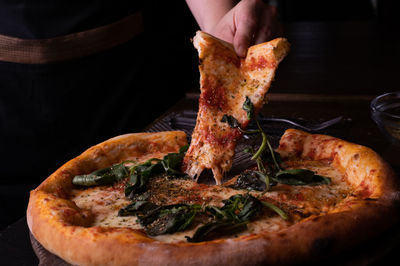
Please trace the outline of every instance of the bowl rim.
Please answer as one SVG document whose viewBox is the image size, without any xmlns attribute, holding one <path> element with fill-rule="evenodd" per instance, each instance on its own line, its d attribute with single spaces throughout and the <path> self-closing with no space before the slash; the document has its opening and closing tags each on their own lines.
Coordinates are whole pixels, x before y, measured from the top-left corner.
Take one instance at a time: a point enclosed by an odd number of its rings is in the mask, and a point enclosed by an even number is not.
<svg viewBox="0 0 400 266">
<path fill-rule="evenodd" d="M 395 115 L 379 109 L 379 107 L 382 105 L 378 105 L 378 101 L 385 97 L 390 96 L 396 96 L 399 100 L 399 104 L 400 102 L 400 91 L 392 91 L 394 92 L 390 92 L 382 94 L 376 97 L 371 101 L 370 106 L 371 109 L 373 113 L 379 113 L 389 117 L 392 118 L 400 119 L 400 115 Z"/>
</svg>

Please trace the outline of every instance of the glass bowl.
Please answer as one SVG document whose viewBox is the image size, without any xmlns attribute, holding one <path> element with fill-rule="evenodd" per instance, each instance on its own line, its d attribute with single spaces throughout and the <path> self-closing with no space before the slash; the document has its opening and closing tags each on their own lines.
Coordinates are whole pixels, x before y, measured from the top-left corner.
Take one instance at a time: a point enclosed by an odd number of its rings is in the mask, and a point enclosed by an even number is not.
<svg viewBox="0 0 400 266">
<path fill-rule="evenodd" d="M 398 92 L 392 92 L 381 95 L 377 97 L 371 101 L 371 117 L 388 140 L 393 144 L 400 146 L 400 91 Z"/>
</svg>

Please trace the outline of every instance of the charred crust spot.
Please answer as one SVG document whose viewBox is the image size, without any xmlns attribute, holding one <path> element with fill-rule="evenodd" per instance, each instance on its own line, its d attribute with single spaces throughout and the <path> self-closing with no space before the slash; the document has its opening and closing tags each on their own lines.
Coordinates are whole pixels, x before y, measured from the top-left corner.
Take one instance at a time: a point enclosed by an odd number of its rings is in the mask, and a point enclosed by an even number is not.
<svg viewBox="0 0 400 266">
<path fill-rule="evenodd" d="M 322 256 L 327 254 L 331 252 L 334 246 L 335 242 L 335 238 L 331 237 L 326 237 L 324 238 L 318 238 L 314 240 L 311 246 L 311 254 L 314 256 Z"/>
<path fill-rule="evenodd" d="M 356 160 L 358 160 L 360 156 L 357 152 L 356 154 L 353 155 L 353 159 Z"/>
</svg>

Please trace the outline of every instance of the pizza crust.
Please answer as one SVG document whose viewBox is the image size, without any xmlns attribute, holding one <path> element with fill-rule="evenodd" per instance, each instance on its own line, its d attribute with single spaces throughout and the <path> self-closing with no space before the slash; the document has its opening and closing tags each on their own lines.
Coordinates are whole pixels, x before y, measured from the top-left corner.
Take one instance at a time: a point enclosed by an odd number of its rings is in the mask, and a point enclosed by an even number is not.
<svg viewBox="0 0 400 266">
<path fill-rule="evenodd" d="M 88 173 L 124 160 L 144 156 L 160 157 L 165 153 L 178 151 L 179 147 L 186 144 L 186 135 L 182 132 L 171 132 L 130 134 L 111 139 L 89 149 L 79 156 L 66 163 L 31 193 L 27 214 L 28 225 L 33 235 L 45 248 L 72 264 L 87 265 L 253 265 L 298 263 L 316 260 L 356 245 L 386 229 L 396 221 L 397 215 L 399 188 L 397 180 L 391 168 L 375 153 L 367 148 L 324 135 L 313 135 L 297 130 L 288 130 L 283 136 L 278 150 L 284 158 L 296 157 L 330 161 L 336 167 L 346 172 L 349 182 L 354 188 L 363 187 L 357 192 L 362 196 L 365 191 L 364 184 L 368 184 L 367 196 L 325 216 L 313 216 L 284 230 L 262 234 L 249 234 L 230 239 L 220 239 L 198 243 L 163 243 L 147 237 L 142 231 L 126 228 L 89 227 L 92 218 L 90 213 L 79 209 L 74 202 L 68 200 L 68 194 L 73 187 L 71 180 L 75 175 Z"/>
<path fill-rule="evenodd" d="M 399 182 L 390 166 L 376 153 L 369 148 L 341 140 L 330 136 L 314 134 L 310 134 L 300 130 L 288 129 L 282 137 L 279 146 L 278 151 L 283 158 L 297 157 L 315 160 L 322 160 L 331 162 L 333 166 L 344 173 L 350 185 L 354 188 L 354 192 L 362 198 L 369 198 L 373 199 L 384 198 L 398 198 L 398 192 Z"/>
</svg>

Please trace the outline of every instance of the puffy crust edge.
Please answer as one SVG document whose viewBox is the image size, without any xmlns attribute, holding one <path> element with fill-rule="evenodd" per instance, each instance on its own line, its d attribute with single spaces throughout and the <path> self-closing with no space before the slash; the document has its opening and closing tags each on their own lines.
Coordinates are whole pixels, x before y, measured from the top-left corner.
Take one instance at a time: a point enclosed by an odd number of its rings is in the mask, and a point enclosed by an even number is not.
<svg viewBox="0 0 400 266">
<path fill-rule="evenodd" d="M 334 213 L 309 219 L 278 232 L 243 236 L 233 239 L 222 239 L 199 243 L 179 243 L 171 244 L 154 241 L 137 231 L 129 229 L 108 230 L 94 227 L 90 228 L 84 227 L 85 214 L 77 213 L 74 223 L 83 225 L 72 225 L 63 219 L 64 212 L 75 207 L 62 196 L 72 187 L 69 183 L 73 175 L 91 171 L 124 159 L 133 152 L 146 152 L 146 145 L 153 145 L 165 152 L 177 151 L 178 147 L 186 143 L 184 133 L 170 133 L 178 135 L 175 142 L 163 135 L 167 133 L 127 135 L 109 140 L 93 147 L 60 168 L 31 193 L 27 214 L 29 228 L 35 237 L 45 248 L 73 264 L 92 265 L 161 265 L 220 265 L 225 262 L 234 265 L 249 265 L 297 263 L 318 259 L 345 249 L 373 236 L 392 224 L 396 218 L 395 204 L 398 200 L 391 197 L 381 200 L 384 194 L 394 182 L 394 174 L 379 157 L 379 167 L 385 168 L 377 178 L 384 178 L 378 187 L 382 197 L 374 201 L 365 200 L 348 211 Z M 288 130 L 282 138 L 280 149 L 287 156 L 302 154 L 309 156 L 306 138 L 313 136 L 304 132 Z M 285 148 L 282 144 L 286 142 L 291 133 L 302 148 L 297 149 Z M 315 137 L 322 149 L 329 149 L 331 141 L 318 142 L 325 137 Z M 60 206 L 67 208 L 61 212 L 51 208 Z M 398 186 L 390 188 L 391 193 L 398 192 Z M 323 158 L 325 152 L 321 150 L 321 155 L 314 158 Z M 156 135 L 160 140 L 153 144 Z M 351 143 L 343 143 L 353 148 Z M 368 151 L 367 154 L 375 154 Z"/>
<path fill-rule="evenodd" d="M 281 138 L 278 150 L 282 157 L 291 158 L 300 158 L 316 160 L 322 160 L 331 162 L 333 166 L 341 171 L 345 176 L 357 195 L 362 198 L 381 199 L 386 199 L 389 201 L 397 201 L 399 197 L 399 181 L 391 167 L 375 152 L 370 148 L 325 135 L 315 134 L 310 134 L 300 130 L 292 129 L 288 129 Z"/>
</svg>

